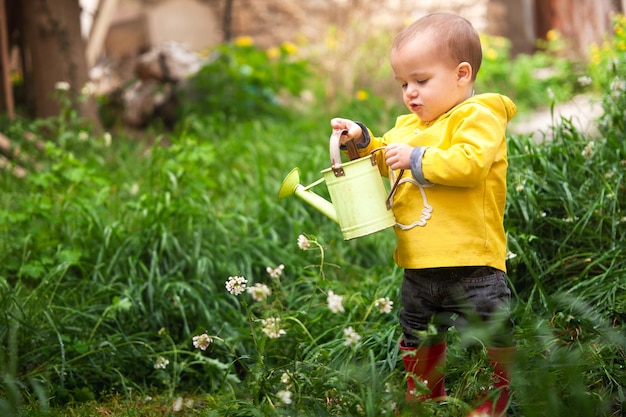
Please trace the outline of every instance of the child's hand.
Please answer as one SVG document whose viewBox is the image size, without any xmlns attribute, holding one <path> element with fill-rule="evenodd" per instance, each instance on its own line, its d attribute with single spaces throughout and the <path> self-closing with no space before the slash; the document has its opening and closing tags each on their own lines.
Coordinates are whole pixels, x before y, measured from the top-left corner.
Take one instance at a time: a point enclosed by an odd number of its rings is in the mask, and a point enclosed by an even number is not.
<svg viewBox="0 0 626 417">
<path fill-rule="evenodd" d="M 340 143 L 343 144 L 355 138 L 355 143 L 359 143 L 363 141 L 363 133 L 361 128 L 358 124 L 353 121 L 348 119 L 338 118 L 333 118 L 330 123 L 333 130 L 342 130 L 347 132 L 341 135 L 340 139 Z"/>
<path fill-rule="evenodd" d="M 411 154 L 414 148 L 414 147 L 408 145 L 403 143 L 393 143 L 386 146 L 385 151 L 386 164 L 393 170 L 406 169 L 410 169 L 410 162 Z"/>
</svg>

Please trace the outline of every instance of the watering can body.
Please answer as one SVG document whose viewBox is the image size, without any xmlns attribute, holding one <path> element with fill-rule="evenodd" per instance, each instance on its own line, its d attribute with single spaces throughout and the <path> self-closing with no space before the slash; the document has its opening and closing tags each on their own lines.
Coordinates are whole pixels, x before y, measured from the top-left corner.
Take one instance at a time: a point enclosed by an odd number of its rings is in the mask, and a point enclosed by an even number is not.
<svg viewBox="0 0 626 417">
<path fill-rule="evenodd" d="M 323 178 L 308 186 L 302 186 L 299 182 L 299 169 L 295 167 L 284 180 L 279 193 L 279 198 L 294 194 L 340 225 L 345 241 L 374 233 L 395 225 L 395 219 L 392 212 L 386 205 L 387 192 L 377 165 L 377 159 L 374 153 L 345 163 L 341 163 L 339 147 L 340 132 L 331 136 L 330 146 L 331 156 L 331 167 L 322 171 Z M 309 189 L 321 182 L 325 182 L 330 196 L 331 202 L 314 193 Z"/>
</svg>

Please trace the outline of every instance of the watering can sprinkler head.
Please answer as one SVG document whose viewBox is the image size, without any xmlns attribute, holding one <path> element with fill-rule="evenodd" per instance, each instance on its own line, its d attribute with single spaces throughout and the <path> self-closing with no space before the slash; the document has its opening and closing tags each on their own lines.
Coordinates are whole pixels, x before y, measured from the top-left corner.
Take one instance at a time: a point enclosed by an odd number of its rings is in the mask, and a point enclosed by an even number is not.
<svg viewBox="0 0 626 417">
<path fill-rule="evenodd" d="M 285 177 L 279 190 L 278 196 L 279 200 L 281 200 L 286 197 L 295 194 L 297 188 L 300 183 L 300 170 L 296 167 L 291 170 L 289 174 Z"/>
</svg>

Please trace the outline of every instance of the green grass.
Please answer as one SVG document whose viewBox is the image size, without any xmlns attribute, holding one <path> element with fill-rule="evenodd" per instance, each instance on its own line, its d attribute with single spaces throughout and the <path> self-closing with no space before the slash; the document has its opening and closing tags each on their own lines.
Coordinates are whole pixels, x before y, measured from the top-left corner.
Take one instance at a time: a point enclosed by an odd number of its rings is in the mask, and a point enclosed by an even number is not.
<svg viewBox="0 0 626 417">
<path fill-rule="evenodd" d="M 389 297 L 398 308 L 401 271 L 390 260 L 394 239 L 390 230 L 352 241 L 343 241 L 339 227 L 294 197 L 278 201 L 276 193 L 285 174 L 294 166 L 302 168 L 304 184 L 313 182 L 327 165 L 327 120 L 250 121 L 224 129 L 217 120 L 196 120 L 168 139 L 170 144 L 149 147 L 114 135 L 112 146 L 96 136 L 85 143 L 71 137 L 62 145 L 49 145 L 40 170 L 21 180 L 3 176 L 1 287 L 2 415 L 46 415 L 127 415 L 164 415 L 180 396 L 189 415 L 377 415 L 392 403 L 402 403 L 404 383 L 395 345 L 398 339 L 397 308 L 387 315 L 372 307 L 376 298 Z M 514 384 L 516 395 L 511 415 L 618 415 L 623 403 L 624 359 L 624 192 L 624 142 L 595 139 L 593 155 L 582 155 L 590 140 L 564 119 L 555 129 L 555 140 L 539 145 L 527 137 L 510 137 L 509 203 L 506 217 L 511 249 L 510 278 L 516 290 L 514 315 L 520 352 Z M 471 361 L 457 334 L 451 332 L 447 383 L 452 397 L 445 405 L 422 404 L 424 415 L 465 415 L 481 385 L 483 361 Z M 227 278 L 235 275 L 247 277 L 249 284 L 266 283 L 273 294 L 260 304 L 245 294 L 234 297 L 224 289 Z M 286 334 L 273 340 L 262 332 L 260 319 L 279 316 Z M 325 299 L 329 290 L 344 297 L 345 312 L 333 314 Z M 206 332 L 215 339 L 206 351 L 194 349 L 191 337 Z M 345 346 L 343 330 L 350 325 L 362 336 L 357 346 Z M 298 248 L 296 240 L 302 232 L 320 243 L 305 252 Z M 271 279 L 265 270 L 284 263 L 285 271 L 278 279 Z M 283 389 L 293 392 L 292 404 L 281 404 L 276 394 Z M 160 356 L 170 361 L 165 369 L 153 368 Z M 286 372 L 291 382 L 280 382 Z"/>
</svg>

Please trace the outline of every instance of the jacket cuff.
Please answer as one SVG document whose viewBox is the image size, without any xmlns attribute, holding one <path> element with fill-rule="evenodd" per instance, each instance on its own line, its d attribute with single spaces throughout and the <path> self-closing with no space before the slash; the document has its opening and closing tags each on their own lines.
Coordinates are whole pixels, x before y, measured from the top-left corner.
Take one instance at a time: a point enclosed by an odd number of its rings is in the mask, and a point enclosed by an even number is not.
<svg viewBox="0 0 626 417">
<path fill-rule="evenodd" d="M 371 138 L 369 132 L 367 128 L 363 123 L 359 122 L 354 122 L 361 127 L 364 139 L 363 143 L 359 143 L 355 146 L 360 149 L 366 148 L 370 143 Z M 339 146 L 341 150 L 346 150 L 347 148 L 345 144 L 343 144 Z"/>
<path fill-rule="evenodd" d="M 434 185 L 424 177 L 422 166 L 422 160 L 425 152 L 429 147 L 419 146 L 414 148 L 411 154 L 410 161 L 411 171 L 413 176 L 418 183 L 425 186 Z"/>
<path fill-rule="evenodd" d="M 371 137 L 368 129 L 363 123 L 359 122 L 354 122 L 361 127 L 364 139 L 363 143 L 357 144 L 358 149 L 359 148 L 366 148 L 370 143 Z"/>
</svg>

